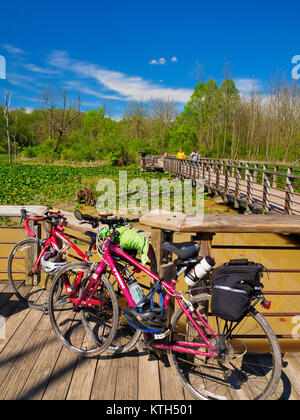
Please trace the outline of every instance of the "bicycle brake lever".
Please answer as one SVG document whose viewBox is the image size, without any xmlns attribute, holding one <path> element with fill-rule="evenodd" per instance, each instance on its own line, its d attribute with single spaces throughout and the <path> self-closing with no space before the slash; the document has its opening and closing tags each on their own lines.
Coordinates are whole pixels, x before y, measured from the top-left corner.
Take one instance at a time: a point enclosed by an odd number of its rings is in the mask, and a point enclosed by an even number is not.
<svg viewBox="0 0 300 420">
<path fill-rule="evenodd" d="M 17 228 L 19 229 L 21 226 L 23 219 L 23 217 L 22 214 Z"/>
</svg>

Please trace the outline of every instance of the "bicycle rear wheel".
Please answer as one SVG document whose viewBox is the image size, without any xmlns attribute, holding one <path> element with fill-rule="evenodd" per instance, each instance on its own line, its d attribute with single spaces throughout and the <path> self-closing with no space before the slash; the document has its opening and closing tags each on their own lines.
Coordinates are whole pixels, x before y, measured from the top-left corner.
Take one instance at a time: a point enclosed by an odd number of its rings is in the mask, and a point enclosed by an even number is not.
<svg viewBox="0 0 300 420">
<path fill-rule="evenodd" d="M 197 399 L 238 400 L 258 400 L 269 399 L 275 391 L 280 380 L 282 364 L 281 352 L 276 336 L 264 317 L 253 308 L 251 308 L 248 315 L 235 327 L 214 316 L 208 316 L 208 324 L 218 335 L 218 339 L 214 338 L 211 332 L 202 325 L 194 313 L 193 317 L 210 343 L 217 351 L 217 356 L 209 357 L 169 351 L 168 356 L 171 365 L 179 376 L 182 383 Z M 171 321 L 171 332 L 170 341 L 174 342 L 178 341 L 203 342 L 195 327 L 191 323 L 180 307 L 174 314 Z"/>
<path fill-rule="evenodd" d="M 127 321 L 125 316 L 122 312 L 122 309 L 127 307 L 128 303 L 112 272 L 111 271 L 107 273 L 109 281 L 111 282 L 114 288 L 118 300 L 120 317 L 119 318 L 119 323 L 117 332 L 113 341 L 107 350 L 109 353 L 114 354 L 126 353 L 127 352 L 134 349 L 142 334 L 142 332 L 132 327 Z M 122 276 L 125 282 L 127 283 L 133 275 L 128 268 L 120 263 L 115 263 Z"/>
<path fill-rule="evenodd" d="M 76 262 L 69 264 L 57 273 L 53 280 L 48 303 L 50 319 L 56 335 L 65 346 L 74 353 L 83 357 L 94 357 L 104 352 L 111 343 L 115 336 L 118 325 L 119 314 L 117 298 L 113 289 L 109 281 L 103 276 L 93 299 L 99 302 L 91 305 L 83 302 L 76 311 L 76 305 L 72 299 L 76 299 L 84 292 L 84 287 L 88 281 L 92 265 L 88 263 L 80 263 Z M 88 330 L 86 331 L 85 319 L 89 320 L 93 332 L 98 338 L 97 343 L 92 337 Z M 80 279 L 80 289 L 76 290 L 78 278 Z M 72 291 L 72 298 L 69 296 Z M 61 291 L 59 295 L 57 291 Z"/>
<path fill-rule="evenodd" d="M 47 308 L 49 290 L 50 290 L 52 276 L 43 272 L 39 264 L 33 272 L 31 262 L 36 260 L 40 252 L 41 246 L 39 241 L 35 239 L 27 239 L 18 243 L 11 252 L 8 261 L 8 276 L 11 287 L 18 298 L 24 304 L 39 310 L 42 310 Z"/>
</svg>

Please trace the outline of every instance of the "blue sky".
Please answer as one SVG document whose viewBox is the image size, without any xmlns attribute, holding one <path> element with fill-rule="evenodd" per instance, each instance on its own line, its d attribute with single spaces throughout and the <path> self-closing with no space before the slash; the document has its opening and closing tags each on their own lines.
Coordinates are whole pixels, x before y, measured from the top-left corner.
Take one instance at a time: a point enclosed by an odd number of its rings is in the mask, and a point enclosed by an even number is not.
<svg viewBox="0 0 300 420">
<path fill-rule="evenodd" d="M 279 69 L 290 77 L 293 66 L 291 62 L 293 56 L 300 55 L 300 1 L 254 0 L 250 2 L 232 1 L 217 1 L 211 2 L 166 0 L 105 2 L 88 0 L 84 2 L 65 0 L 53 0 L 44 7 L 42 2 L 30 0 L 25 1 L 16 0 L 9 2 L 1 2 L 0 53 L 6 60 L 6 80 L 0 79 L 0 90 L 10 89 L 12 93 L 12 107 L 22 106 L 30 110 L 41 106 L 41 93 L 47 83 L 59 88 L 67 88 L 74 94 L 81 96 L 83 110 L 94 109 L 105 104 L 112 117 L 120 119 L 129 100 L 148 100 L 154 97 L 175 100 L 180 110 L 188 100 L 197 82 L 197 76 L 206 81 L 211 78 L 221 83 L 223 79 L 224 62 L 230 63 L 233 78 L 242 93 L 248 93 L 253 85 L 259 90 L 267 92 L 270 77 Z"/>
</svg>

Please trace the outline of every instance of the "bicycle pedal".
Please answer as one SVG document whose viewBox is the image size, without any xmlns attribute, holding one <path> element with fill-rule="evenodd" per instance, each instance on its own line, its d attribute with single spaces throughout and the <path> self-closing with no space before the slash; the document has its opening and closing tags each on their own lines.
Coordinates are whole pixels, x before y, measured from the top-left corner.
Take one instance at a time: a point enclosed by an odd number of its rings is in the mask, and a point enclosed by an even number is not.
<svg viewBox="0 0 300 420">
<path fill-rule="evenodd" d="M 169 336 L 170 335 L 170 331 L 169 329 L 167 330 L 163 333 L 160 333 L 154 334 L 154 340 L 161 340 Z"/>
</svg>

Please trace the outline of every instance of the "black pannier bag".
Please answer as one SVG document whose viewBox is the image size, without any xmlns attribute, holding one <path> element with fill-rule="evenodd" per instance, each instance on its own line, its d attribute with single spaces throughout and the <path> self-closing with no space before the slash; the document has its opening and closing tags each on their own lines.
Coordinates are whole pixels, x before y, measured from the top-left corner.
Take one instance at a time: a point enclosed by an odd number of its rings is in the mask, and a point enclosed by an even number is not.
<svg viewBox="0 0 300 420">
<path fill-rule="evenodd" d="M 246 259 L 231 260 L 214 270 L 211 278 L 211 282 L 213 286 L 211 304 L 211 313 L 225 320 L 237 322 L 245 316 L 249 310 L 252 297 L 258 296 L 261 292 L 263 286 L 260 281 L 264 267 L 260 264 L 250 262 Z"/>
</svg>

